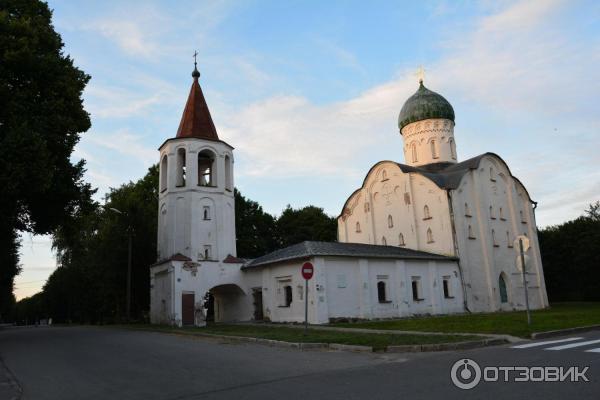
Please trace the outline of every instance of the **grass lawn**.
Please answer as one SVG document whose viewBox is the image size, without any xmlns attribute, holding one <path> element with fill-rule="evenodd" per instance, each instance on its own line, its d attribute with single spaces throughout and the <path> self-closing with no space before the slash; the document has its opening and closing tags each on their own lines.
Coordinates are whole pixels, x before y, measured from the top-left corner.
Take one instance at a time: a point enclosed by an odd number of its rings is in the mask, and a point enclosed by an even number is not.
<svg viewBox="0 0 600 400">
<path fill-rule="evenodd" d="M 600 324 L 600 303 L 558 303 L 552 304 L 550 309 L 534 311 L 532 313 L 532 326 L 528 327 L 525 311 L 481 314 L 409 318 L 396 320 L 387 320 L 351 323 L 338 323 L 332 325 L 341 327 L 376 329 L 397 330 L 404 330 L 454 333 L 452 332 L 506 334 L 528 338 L 531 333 L 583 326 L 596 325 Z"/>
<path fill-rule="evenodd" d="M 182 334 L 202 333 L 234 336 L 253 337 L 289 342 L 325 343 L 372 346 L 376 350 L 380 350 L 390 345 L 405 345 L 428 344 L 457 342 L 483 339 L 477 336 L 439 335 L 382 334 L 356 333 L 339 332 L 327 330 L 310 329 L 305 337 L 302 329 L 286 327 L 217 324 L 201 328 L 177 328 L 164 326 L 142 325 L 127 325 L 131 328 Z"/>
</svg>

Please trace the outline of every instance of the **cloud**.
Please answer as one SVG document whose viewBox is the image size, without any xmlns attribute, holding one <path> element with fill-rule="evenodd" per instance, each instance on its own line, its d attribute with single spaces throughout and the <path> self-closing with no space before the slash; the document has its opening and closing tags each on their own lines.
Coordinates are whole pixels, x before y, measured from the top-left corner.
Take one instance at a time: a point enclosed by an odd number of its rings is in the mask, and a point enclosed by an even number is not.
<svg viewBox="0 0 600 400">
<path fill-rule="evenodd" d="M 515 122 L 525 114 L 530 122 L 533 115 L 541 120 L 556 118 L 556 124 L 572 127 L 567 119 L 575 112 L 579 118 L 575 126 L 598 126 L 598 114 L 584 112 L 590 104 L 596 104 L 597 91 L 589 88 L 598 88 L 600 69 L 595 68 L 589 48 L 570 37 L 571 25 L 561 20 L 565 2 L 559 1 L 519 2 L 481 19 L 471 32 L 457 34 L 444 44 L 442 57 L 427 68 L 431 73 L 426 82 L 441 92 L 448 93 L 466 103 L 485 108 L 489 113 L 514 117 Z M 238 110 L 219 127 L 221 134 L 237 147 L 242 168 L 238 168 L 237 174 L 259 177 L 309 176 L 316 171 L 322 176 L 350 177 L 363 175 L 366 171 L 358 170 L 356 161 L 364 154 L 375 154 L 395 136 L 399 139 L 395 119 L 403 102 L 417 89 L 412 71 L 399 71 L 397 78 L 368 90 L 353 98 L 333 104 L 317 105 L 300 96 L 275 96 L 246 106 Z M 552 210 L 560 211 L 560 218 L 575 217 L 573 207 L 567 208 L 557 202 L 541 182 L 547 182 L 550 169 L 541 169 L 535 173 L 529 173 L 535 166 L 517 162 L 513 172 L 535 188 L 534 197 L 541 202 L 543 220 L 552 215 Z M 591 180 L 574 181 L 569 173 L 563 171 L 560 176 L 568 189 L 579 195 L 576 208 L 593 199 L 589 187 L 596 186 L 600 178 L 596 175 L 588 175 Z M 518 139 L 514 133 L 501 149 L 475 149 L 479 153 L 489 150 L 505 153 L 511 152 L 517 157 L 529 157 L 527 148 L 515 149 Z M 559 147 L 551 149 L 556 164 L 564 166 L 572 162 L 573 152 L 564 152 L 560 145 L 566 145 L 562 138 L 551 144 Z M 547 131 L 527 132 L 531 143 L 547 143 Z M 584 77 L 589 87 L 581 88 L 579 77 Z M 539 172 L 543 179 L 528 179 Z M 595 135 L 586 140 L 598 144 Z M 591 166 L 577 172 L 586 175 Z M 493 127 L 482 126 L 483 130 L 494 131 Z M 462 153 L 470 146 L 465 142 Z M 539 157 L 548 157 L 543 151 Z"/>
<path fill-rule="evenodd" d="M 128 83 L 129 90 L 122 85 L 103 85 L 99 83 L 92 82 L 85 90 L 85 107 L 91 114 L 93 118 L 125 118 L 134 116 L 147 115 L 156 107 L 172 104 L 175 98 L 175 88 L 163 81 L 155 79 L 150 82 L 141 81 L 139 78 L 132 79 Z"/>
<path fill-rule="evenodd" d="M 123 155 L 134 158 L 144 165 L 151 165 L 156 162 L 157 154 L 156 149 L 147 146 L 143 144 L 143 137 L 130 132 L 126 129 L 121 129 L 113 133 L 107 134 L 101 134 L 97 133 L 89 138 L 90 142 L 102 147 L 115 151 Z"/>
<path fill-rule="evenodd" d="M 107 38 L 113 41 L 127 54 L 133 56 L 140 56 L 148 58 L 155 57 L 160 54 L 161 50 L 160 44 L 152 40 L 153 35 L 151 31 L 144 29 L 144 25 L 138 23 L 133 21 L 121 19 L 117 20 L 106 19 L 97 21 L 89 27 L 95 30 Z"/>
</svg>

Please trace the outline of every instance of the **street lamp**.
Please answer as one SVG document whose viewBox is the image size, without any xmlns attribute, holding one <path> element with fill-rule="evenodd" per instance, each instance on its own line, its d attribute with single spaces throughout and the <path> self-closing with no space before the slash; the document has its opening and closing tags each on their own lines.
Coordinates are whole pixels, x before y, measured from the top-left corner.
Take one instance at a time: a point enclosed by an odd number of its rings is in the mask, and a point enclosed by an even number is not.
<svg viewBox="0 0 600 400">
<path fill-rule="evenodd" d="M 129 323 L 130 320 L 131 300 L 131 281 L 132 259 L 132 229 L 131 222 L 127 214 L 115 208 L 111 207 L 104 207 L 109 210 L 123 216 L 127 217 L 128 223 L 127 231 L 128 235 L 128 259 L 126 291 L 126 319 Z"/>
</svg>

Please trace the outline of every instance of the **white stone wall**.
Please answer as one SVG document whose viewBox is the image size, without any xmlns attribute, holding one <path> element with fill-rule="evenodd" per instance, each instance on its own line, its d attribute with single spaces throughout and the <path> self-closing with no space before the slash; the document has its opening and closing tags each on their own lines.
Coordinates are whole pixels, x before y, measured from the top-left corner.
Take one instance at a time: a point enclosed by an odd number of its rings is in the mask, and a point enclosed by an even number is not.
<svg viewBox="0 0 600 400">
<path fill-rule="evenodd" d="M 193 293 L 197 307 L 202 307 L 204 300 L 204 296 L 210 291 L 215 297 L 215 322 L 224 322 L 245 321 L 253 319 L 252 287 L 260 286 L 260 280 L 258 276 L 244 273 L 240 270 L 241 264 L 229 264 L 218 262 L 193 262 L 169 261 L 150 268 L 151 302 L 150 317 L 151 323 L 166 323 L 181 326 L 182 322 L 182 293 Z M 164 300 L 167 305 L 165 313 L 161 305 Z"/>
<path fill-rule="evenodd" d="M 168 140 L 160 149 L 161 161 L 166 155 L 168 162 L 166 189 L 159 193 L 158 259 L 166 259 L 178 252 L 198 262 L 204 259 L 205 246 L 210 246 L 210 258 L 214 260 L 223 260 L 228 254 L 236 256 L 235 237 L 235 225 L 233 183 L 233 165 L 226 169 L 226 157 L 233 163 L 232 148 L 225 143 L 192 138 Z M 198 186 L 198 168 L 197 161 L 198 153 L 204 150 L 209 150 L 215 154 L 215 160 L 213 168 L 215 187 Z M 178 160 L 177 152 L 180 148 L 186 150 L 186 173 L 187 177 L 185 186 L 177 186 Z M 230 174 L 229 188 L 226 188 L 225 170 Z M 204 207 L 209 207 L 209 219 L 204 219 Z M 161 171 L 160 177 L 164 178 L 165 174 Z M 164 168 L 164 163 L 160 162 L 161 168 Z"/>
<path fill-rule="evenodd" d="M 401 132 L 404 143 L 404 159 L 407 164 L 413 166 L 418 166 L 435 163 L 446 162 L 457 163 L 456 146 L 454 136 L 454 122 L 446 119 L 428 119 L 409 124 L 404 127 Z"/>
<path fill-rule="evenodd" d="M 338 241 L 343 242 L 364 243 L 382 245 L 384 237 L 387 245 L 400 246 L 400 234 L 402 234 L 405 246 L 414 249 L 447 255 L 454 255 L 454 249 L 447 193 L 427 178 L 415 173 L 403 173 L 395 162 L 384 161 L 375 165 L 365 179 L 362 188 L 356 191 L 347 202 L 341 216 L 338 219 Z M 429 216 L 425 216 L 425 205 L 429 211 Z M 430 230 L 433 241 L 429 240 L 428 230 Z M 390 215 L 392 219 L 391 228 L 389 222 Z M 361 228 L 357 232 L 357 222 Z"/>
<path fill-rule="evenodd" d="M 308 318 L 310 323 L 316 324 L 328 323 L 331 318 L 394 318 L 422 314 L 443 314 L 464 312 L 462 291 L 456 261 L 393 260 L 356 258 L 348 257 L 314 257 L 311 261 L 315 267 L 315 275 L 309 282 L 309 298 Z M 304 280 L 301 275 L 301 266 L 305 261 L 292 261 L 268 266 L 245 273 L 248 274 L 261 273 L 264 311 L 264 316 L 274 322 L 304 322 Z M 293 300 L 289 307 L 282 306 L 283 295 L 280 282 L 291 285 L 293 292 Z M 412 279 L 419 279 L 422 299 L 415 301 L 412 296 Z M 379 281 L 386 282 L 386 302 L 379 302 L 377 287 Z M 449 280 L 451 298 L 444 298 L 443 282 L 444 277 Z"/>
<path fill-rule="evenodd" d="M 468 307 L 473 311 L 487 311 L 524 309 L 525 305 L 522 278 L 515 265 L 515 261 L 517 254 L 512 246 L 516 236 L 524 234 L 530 238 L 532 246 L 527 254 L 531 259 L 531 270 L 528 276 L 529 299 L 531 308 L 543 308 L 548 306 L 533 208 L 527 193 L 519 181 L 513 178 L 504 162 L 494 155 L 487 155 L 481 161 L 478 170 L 472 170 L 464 176 L 458 189 L 451 192 L 456 228 L 456 232 L 461 266 L 463 271 L 466 285 Z M 506 278 L 508 297 L 508 303 L 500 303 L 499 278 L 502 273 Z"/>
</svg>

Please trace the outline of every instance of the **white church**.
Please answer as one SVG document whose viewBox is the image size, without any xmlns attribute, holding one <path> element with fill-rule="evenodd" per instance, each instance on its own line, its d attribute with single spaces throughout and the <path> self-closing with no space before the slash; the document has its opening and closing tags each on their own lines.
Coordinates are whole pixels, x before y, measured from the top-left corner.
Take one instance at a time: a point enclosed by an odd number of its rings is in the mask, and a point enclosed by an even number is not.
<svg viewBox="0 0 600 400">
<path fill-rule="evenodd" d="M 525 235 L 529 238 L 527 282 L 529 306 L 534 309 L 545 308 L 548 304 L 535 221 L 535 203 L 523 185 L 498 155 L 489 152 L 458 163 L 454 133 L 455 117 L 451 104 L 442 96 L 426 88 L 421 80 L 417 92 L 408 99 L 400 111 L 399 127 L 404 145 L 404 164 L 393 161 L 380 161 L 369 170 L 361 185 L 347 200 L 338 219 L 338 242 L 302 242 L 252 260 L 239 259 L 236 255 L 233 146 L 219 139 L 199 83 L 199 71 L 194 67 L 192 85 L 177 134 L 160 145 L 160 172 L 158 238 L 158 261 L 150 267 L 151 289 L 151 323 L 203 326 L 208 318 L 217 322 L 263 320 L 277 322 L 300 322 L 304 320 L 304 280 L 301 275 L 301 265 L 310 260 L 316 271 L 308 286 L 308 321 L 315 325 L 341 319 L 369 319 L 472 312 L 487 312 L 525 309 L 525 292 L 521 272 L 516 268 L 513 242 L 516 236 Z"/>
</svg>

